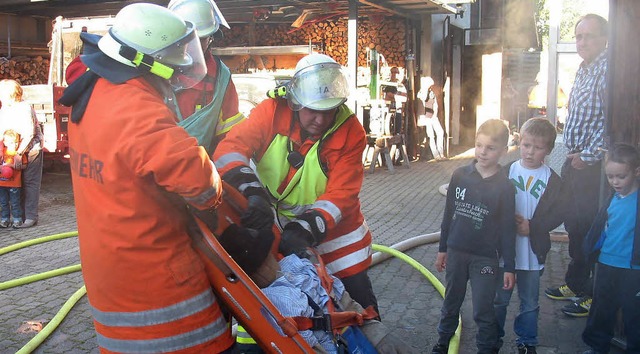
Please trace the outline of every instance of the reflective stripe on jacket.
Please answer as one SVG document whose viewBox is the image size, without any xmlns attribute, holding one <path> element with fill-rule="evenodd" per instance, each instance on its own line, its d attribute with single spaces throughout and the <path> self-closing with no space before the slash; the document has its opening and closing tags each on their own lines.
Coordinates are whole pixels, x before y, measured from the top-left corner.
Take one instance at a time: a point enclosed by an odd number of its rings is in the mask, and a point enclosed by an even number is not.
<svg viewBox="0 0 640 354">
<path fill-rule="evenodd" d="M 211 145 L 205 147 L 210 151 L 214 151 L 217 144 L 232 127 L 245 119 L 244 115 L 238 111 L 238 98 L 236 88 L 233 82 L 230 78 L 229 68 L 221 61 L 209 53 L 205 53 L 208 75 L 199 83 L 190 89 L 182 90 L 176 93 L 177 100 L 181 115 L 178 120 L 187 119 L 195 114 L 206 114 L 216 121 L 215 126 L 214 138 Z M 215 110 L 212 104 L 218 98 L 219 102 L 215 106 Z"/>
<path fill-rule="evenodd" d="M 362 153 L 366 144 L 364 129 L 356 117 L 344 106 L 340 107 L 338 116 L 346 115 L 344 123 L 337 125 L 335 131 L 323 138 L 309 139 L 302 141 L 302 132 L 298 121 L 284 100 L 268 99 L 259 104 L 252 112 L 250 118 L 236 126 L 220 144 L 214 154 L 214 161 L 221 174 L 241 165 L 249 165 L 249 159 L 255 157 L 260 170 L 272 162 L 271 176 L 267 177 L 268 183 L 263 178 L 263 171 L 259 171 L 259 176 L 264 183 L 269 185 L 270 192 L 275 196 L 282 196 L 298 171 L 290 167 L 286 159 L 286 144 L 281 143 L 285 137 L 298 147 L 297 151 L 307 156 L 303 166 L 310 165 L 309 172 L 302 172 L 300 184 L 301 189 L 313 184 L 314 188 L 295 191 L 291 186 L 292 193 L 297 193 L 296 203 L 288 204 L 278 203 L 278 211 L 281 215 L 281 226 L 285 225 L 291 215 L 298 215 L 307 209 L 315 209 L 321 212 L 327 222 L 327 239 L 317 247 L 328 268 L 338 277 L 346 277 L 366 270 L 371 263 L 371 235 L 360 209 L 359 195 L 363 179 Z M 310 181 L 302 180 L 313 171 L 314 179 Z M 327 186 L 323 189 L 315 185 L 316 181 Z M 268 158 L 273 153 L 281 158 Z M 317 194 L 312 200 L 307 193 Z M 311 152 L 315 145 L 318 152 Z M 270 190 L 277 185 L 275 191 Z"/>
<path fill-rule="evenodd" d="M 272 195 L 277 200 L 278 210 L 282 207 L 281 215 L 291 219 L 305 211 L 325 192 L 328 178 L 323 170 L 319 156 L 319 147 L 325 139 L 339 128 L 353 113 L 344 105 L 339 108 L 336 116 L 336 120 L 327 132 L 311 146 L 304 156 L 304 162 L 301 167 L 296 170 L 292 178 L 288 182 L 281 194 L 278 190 L 290 171 L 291 167 L 286 157 L 291 149 L 291 143 L 289 137 L 280 134 L 276 135 L 256 166 L 261 181 Z M 337 223 L 341 217 L 337 209 L 338 215 L 334 215 Z M 301 210 L 295 210 L 295 206 L 304 208 Z"/>
<path fill-rule="evenodd" d="M 103 79 L 98 79 L 81 123 L 69 125 L 72 178 L 79 236 L 80 254 L 88 297 L 92 310 L 99 345 L 102 352 L 130 352 L 151 353 L 164 352 L 187 353 L 221 352 L 233 344 L 229 326 L 212 291 L 199 256 L 193 249 L 186 228 L 187 214 L 182 202 L 174 204 L 168 192 L 183 198 L 199 209 L 215 206 L 221 197 L 220 179 L 204 149 L 175 122 L 175 117 L 155 89 L 143 79 L 137 78 L 116 86 Z"/>
</svg>

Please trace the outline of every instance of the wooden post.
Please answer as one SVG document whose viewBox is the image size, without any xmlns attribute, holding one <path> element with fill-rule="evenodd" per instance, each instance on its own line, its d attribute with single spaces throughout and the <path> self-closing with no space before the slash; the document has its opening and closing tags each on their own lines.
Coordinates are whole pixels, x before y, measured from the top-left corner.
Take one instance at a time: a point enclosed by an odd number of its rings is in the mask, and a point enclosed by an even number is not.
<svg viewBox="0 0 640 354">
<path fill-rule="evenodd" d="M 610 9 L 609 22 L 610 26 L 608 76 L 608 102 L 607 106 L 608 130 L 611 139 L 610 143 L 624 142 L 633 144 L 637 147 L 640 143 L 640 80 L 638 80 L 638 63 L 640 63 L 640 47 L 636 44 L 640 29 L 640 2 L 635 0 L 610 0 Z"/>
</svg>

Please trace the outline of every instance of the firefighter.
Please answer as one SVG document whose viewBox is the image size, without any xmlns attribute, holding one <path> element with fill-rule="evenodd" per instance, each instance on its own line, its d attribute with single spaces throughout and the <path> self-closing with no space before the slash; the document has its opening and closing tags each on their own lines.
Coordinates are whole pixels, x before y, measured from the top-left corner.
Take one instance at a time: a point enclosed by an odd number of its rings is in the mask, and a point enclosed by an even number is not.
<svg viewBox="0 0 640 354">
<path fill-rule="evenodd" d="M 371 235 L 360 208 L 359 194 L 363 180 L 362 152 L 366 144 L 365 131 L 357 118 L 344 103 L 348 96 L 348 82 L 341 66 L 328 56 L 320 54 L 311 54 L 302 58 L 297 64 L 294 75 L 286 87 L 274 92 L 285 92 L 283 97 L 265 100 L 254 109 L 248 119 L 235 127 L 219 145 L 214 154 L 214 161 L 224 180 L 241 191 L 249 200 L 249 210 L 252 200 L 269 201 L 277 210 L 276 223 L 282 230 L 279 250 L 283 255 L 302 254 L 308 245 L 315 247 L 329 270 L 342 281 L 353 298 L 364 307 L 372 305 L 377 309 L 377 302 L 366 270 L 371 263 Z M 249 166 L 251 157 L 255 160 L 257 176 Z M 244 226 L 259 228 L 249 220 L 245 220 Z M 260 225 L 264 220 L 255 218 Z"/>
<path fill-rule="evenodd" d="M 179 108 L 179 119 L 187 119 L 196 120 L 206 116 L 206 121 L 198 124 L 206 125 L 206 128 L 197 130 L 209 135 L 206 141 L 201 141 L 210 153 L 215 150 L 217 144 L 234 125 L 245 119 L 244 115 L 238 111 L 238 98 L 235 86 L 232 80 L 229 68 L 218 58 L 210 54 L 214 36 L 218 31 L 220 26 L 230 28 L 224 17 L 213 0 L 172 0 L 167 7 L 186 21 L 192 22 L 195 26 L 204 52 L 207 66 L 207 74 L 203 80 L 191 88 L 177 91 L 176 95 Z"/>
<path fill-rule="evenodd" d="M 99 50 L 85 51 L 80 60 L 89 68 L 67 88 L 60 102 L 73 107 L 69 129 L 72 179 L 77 218 L 82 269 L 101 352 L 190 353 L 216 353 L 230 351 L 233 343 L 230 326 L 213 293 L 201 260 L 192 246 L 187 230 L 188 213 L 185 202 L 200 215 L 213 215 L 209 211 L 219 203 L 221 196 L 221 180 L 204 148 L 182 128 L 176 125 L 176 115 L 164 102 L 164 93 L 173 89 L 185 89 L 201 81 L 206 72 L 204 57 L 194 26 L 164 7 L 152 4 L 136 3 L 124 7 L 117 15 L 111 30 L 96 43 Z M 175 203 L 175 196 L 180 196 L 180 203 Z"/>
</svg>

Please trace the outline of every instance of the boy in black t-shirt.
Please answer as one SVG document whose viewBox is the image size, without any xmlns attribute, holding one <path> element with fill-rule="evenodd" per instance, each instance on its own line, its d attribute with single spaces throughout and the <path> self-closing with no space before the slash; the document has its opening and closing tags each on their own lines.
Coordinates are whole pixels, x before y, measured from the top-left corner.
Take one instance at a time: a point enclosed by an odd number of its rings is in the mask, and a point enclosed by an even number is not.
<svg viewBox="0 0 640 354">
<path fill-rule="evenodd" d="M 435 266 L 438 271 L 446 270 L 446 291 L 438 328 L 439 338 L 431 353 L 436 354 L 447 353 L 449 342 L 458 326 L 460 309 L 465 297 L 467 282 L 471 282 L 472 292 L 473 316 L 478 328 L 476 342 L 479 354 L 498 352 L 498 326 L 493 306 L 497 279 L 499 257 L 503 257 L 505 270 L 503 282 L 504 289 L 512 289 L 515 283 L 514 269 L 516 224 L 515 219 L 515 189 L 498 162 L 506 154 L 509 135 L 509 130 L 501 120 L 494 119 L 487 121 L 480 126 L 476 135 L 475 150 L 475 159 L 470 165 L 459 168 L 454 172 L 449 184 L 441 231 L 439 250 Z"/>
</svg>

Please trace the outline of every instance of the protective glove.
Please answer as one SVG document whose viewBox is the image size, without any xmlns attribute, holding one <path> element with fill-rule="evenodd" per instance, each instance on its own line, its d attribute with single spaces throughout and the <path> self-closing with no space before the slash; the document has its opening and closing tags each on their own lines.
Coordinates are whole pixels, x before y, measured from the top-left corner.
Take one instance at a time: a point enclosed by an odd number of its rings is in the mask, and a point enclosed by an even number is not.
<svg viewBox="0 0 640 354">
<path fill-rule="evenodd" d="M 262 197 L 258 195 L 252 195 L 247 198 L 248 204 L 248 208 L 241 216 L 241 222 L 243 226 L 254 229 L 271 229 L 274 222 L 274 214 L 270 203 Z"/>
<path fill-rule="evenodd" d="M 313 242 L 313 237 L 311 233 L 305 229 L 298 223 L 294 222 L 291 222 L 286 225 L 281 235 L 281 239 L 279 244 L 278 251 L 284 256 L 295 254 L 302 258 L 306 258 L 306 248 L 312 246 Z"/>
<path fill-rule="evenodd" d="M 243 194 L 247 198 L 253 195 L 256 195 L 261 197 L 268 202 L 269 198 L 269 194 L 263 186 L 254 172 L 250 167 L 242 165 L 234 168 L 230 170 L 221 176 L 223 180 Z"/>
<path fill-rule="evenodd" d="M 326 222 L 321 213 L 315 210 L 311 209 L 302 214 L 285 226 L 281 237 L 281 241 L 279 247 L 279 252 L 286 256 L 294 253 L 301 257 L 308 257 L 306 250 L 307 247 L 313 247 L 319 244 L 326 238 L 327 230 Z"/>
</svg>

